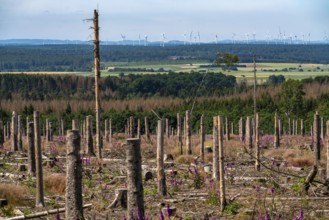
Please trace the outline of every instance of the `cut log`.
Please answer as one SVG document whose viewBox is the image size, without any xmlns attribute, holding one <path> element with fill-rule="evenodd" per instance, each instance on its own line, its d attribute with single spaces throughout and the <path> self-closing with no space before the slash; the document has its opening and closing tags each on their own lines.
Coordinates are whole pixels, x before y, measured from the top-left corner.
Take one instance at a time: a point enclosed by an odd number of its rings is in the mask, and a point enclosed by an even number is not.
<svg viewBox="0 0 329 220">
<path fill-rule="evenodd" d="M 121 207 L 125 209 L 127 208 L 127 189 L 125 188 L 119 188 L 115 190 L 115 198 L 113 202 L 106 208 L 110 209 L 117 208 L 117 207 Z"/>
</svg>

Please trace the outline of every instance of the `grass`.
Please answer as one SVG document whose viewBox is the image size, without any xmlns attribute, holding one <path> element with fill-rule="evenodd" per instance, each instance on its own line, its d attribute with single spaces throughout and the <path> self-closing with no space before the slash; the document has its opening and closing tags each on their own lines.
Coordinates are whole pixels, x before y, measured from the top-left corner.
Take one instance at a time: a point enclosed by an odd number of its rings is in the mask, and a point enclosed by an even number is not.
<svg viewBox="0 0 329 220">
<path fill-rule="evenodd" d="M 25 199 L 28 193 L 26 189 L 23 186 L 14 184 L 15 183 L 0 183 L 0 198 L 2 198 L 7 199 L 8 203 L 8 205 L 15 206 L 23 205 L 27 205 L 27 201 Z"/>
<path fill-rule="evenodd" d="M 58 174 L 54 173 L 45 176 L 44 181 L 46 191 L 52 194 L 57 195 L 57 194 L 64 195 L 65 193 L 66 182 L 66 178 L 64 174 Z"/>
<path fill-rule="evenodd" d="M 142 71 L 140 72 L 130 71 L 134 74 L 158 74 L 157 70 L 161 68 L 165 69 L 166 71 L 160 74 L 164 74 L 170 71 L 179 72 L 203 71 L 222 72 L 228 75 L 236 76 L 238 81 L 246 80 L 250 84 L 253 79 L 253 63 L 239 63 L 242 65 L 246 65 L 246 67 L 239 67 L 237 71 L 223 71 L 220 67 L 202 68 L 201 65 L 211 65 L 206 61 L 200 60 L 198 61 L 194 60 L 190 61 L 186 60 L 184 61 L 176 61 L 154 62 L 107 62 L 103 64 L 109 68 L 123 67 L 128 69 L 124 74 L 129 74 L 129 68 L 140 68 L 153 69 L 155 72 L 148 72 Z M 298 79 L 298 80 L 311 77 L 327 75 L 329 74 L 329 66 L 324 64 L 309 64 L 287 63 L 257 63 L 257 71 L 258 83 L 264 83 L 270 75 L 283 75 L 287 78 Z M 27 74 L 76 74 L 86 76 L 93 76 L 94 72 L 52 72 L 43 71 L 39 72 L 23 72 Z M 121 71 L 115 72 L 109 72 L 106 70 L 102 70 L 100 75 L 104 77 L 109 76 L 118 76 Z M 16 74 L 23 73 L 21 72 L 2 72 L 1 74 L 11 73 Z"/>
</svg>

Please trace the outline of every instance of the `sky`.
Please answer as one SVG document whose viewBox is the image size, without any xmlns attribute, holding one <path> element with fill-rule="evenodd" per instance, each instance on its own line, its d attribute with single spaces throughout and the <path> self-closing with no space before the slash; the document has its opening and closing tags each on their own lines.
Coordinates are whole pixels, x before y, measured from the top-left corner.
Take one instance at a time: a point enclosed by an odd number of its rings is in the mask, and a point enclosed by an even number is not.
<svg viewBox="0 0 329 220">
<path fill-rule="evenodd" d="M 278 38 L 281 31 L 281 36 L 287 38 L 291 36 L 307 40 L 323 40 L 327 32 L 329 36 L 329 0 L 118 0 L 12 0 L 0 0 L 0 39 L 49 39 L 72 40 L 92 40 L 92 23 L 83 20 L 93 17 L 93 10 L 98 8 L 100 16 L 100 40 L 105 41 L 121 41 L 121 34 L 125 36 L 127 40 L 142 38 L 147 35 L 149 41 L 160 41 L 165 34 L 166 41 L 173 40 L 184 40 L 184 34 L 188 42 L 191 34 L 193 40 L 200 34 L 200 41 L 205 42 L 215 41 L 217 34 L 218 40 L 229 39 L 243 40 L 252 39 L 254 35 L 256 40 Z"/>
</svg>

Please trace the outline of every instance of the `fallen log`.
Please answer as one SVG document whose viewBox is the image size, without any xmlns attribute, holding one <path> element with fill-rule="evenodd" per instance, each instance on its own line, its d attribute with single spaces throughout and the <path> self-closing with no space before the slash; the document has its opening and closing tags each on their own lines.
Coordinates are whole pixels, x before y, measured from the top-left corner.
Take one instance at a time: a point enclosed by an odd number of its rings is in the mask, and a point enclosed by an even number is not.
<svg viewBox="0 0 329 220">
<path fill-rule="evenodd" d="M 49 215 L 60 213 L 61 213 L 65 212 L 65 208 L 58 208 L 60 209 L 56 209 L 48 210 L 40 212 L 27 215 L 16 216 L 11 218 L 6 219 L 8 220 L 15 220 L 26 219 L 30 219 L 44 216 Z M 92 206 L 92 204 L 87 204 L 83 206 L 83 208 L 87 208 Z"/>
</svg>

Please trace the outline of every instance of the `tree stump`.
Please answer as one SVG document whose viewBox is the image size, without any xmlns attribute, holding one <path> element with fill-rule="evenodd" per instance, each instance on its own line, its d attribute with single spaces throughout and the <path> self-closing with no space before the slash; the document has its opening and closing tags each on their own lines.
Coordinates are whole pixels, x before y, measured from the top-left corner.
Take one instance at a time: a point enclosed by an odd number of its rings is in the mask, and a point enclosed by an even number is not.
<svg viewBox="0 0 329 220">
<path fill-rule="evenodd" d="M 127 207 L 127 189 L 125 188 L 119 188 L 115 190 L 115 198 L 113 202 L 106 208 L 111 209 L 119 207 L 123 207 L 121 208 L 126 209 Z"/>
</svg>

